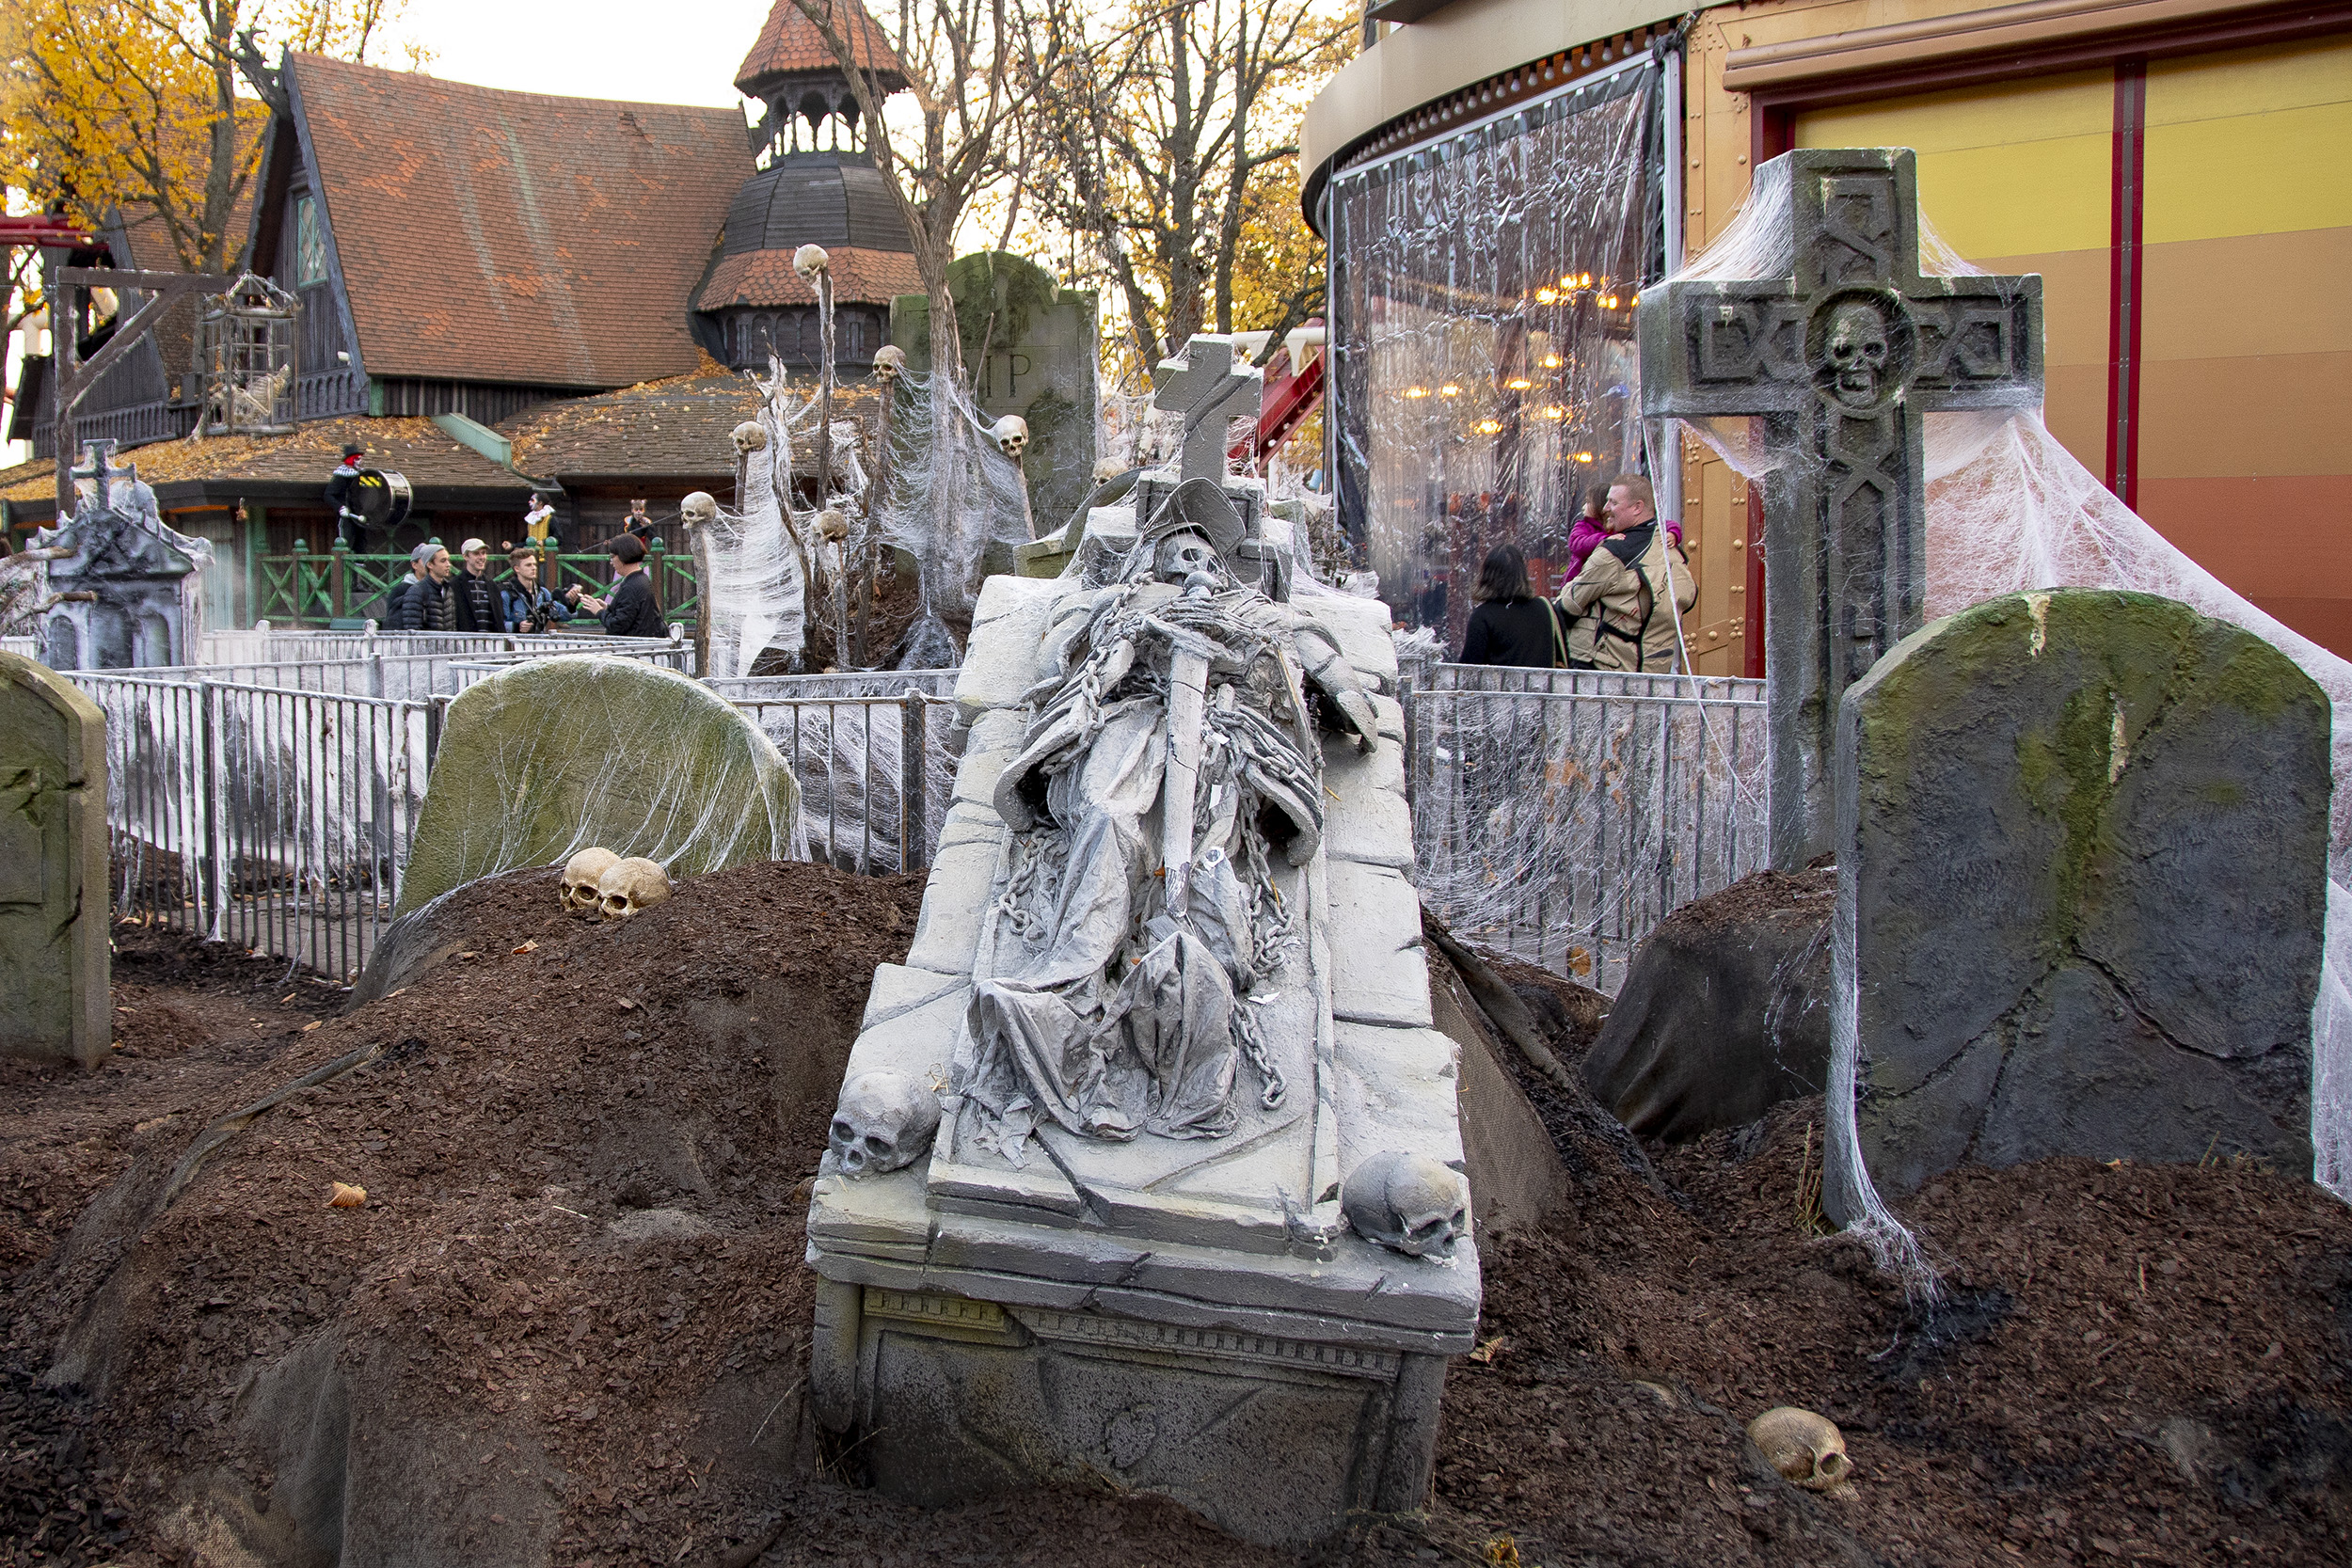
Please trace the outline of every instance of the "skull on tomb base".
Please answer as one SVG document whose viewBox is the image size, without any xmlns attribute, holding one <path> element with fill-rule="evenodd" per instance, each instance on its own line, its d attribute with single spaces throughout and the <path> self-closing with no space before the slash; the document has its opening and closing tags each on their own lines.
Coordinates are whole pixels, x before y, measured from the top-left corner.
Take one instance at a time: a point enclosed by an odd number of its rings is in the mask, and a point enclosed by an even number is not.
<svg viewBox="0 0 2352 1568">
<path fill-rule="evenodd" d="M 1884 310 L 1867 300 L 1851 299 L 1837 306 L 1831 315 L 1822 350 L 1832 395 L 1841 405 L 1859 410 L 1873 408 L 1880 400 L 1883 381 L 1891 369 L 1892 341 Z"/>
<path fill-rule="evenodd" d="M 601 878 L 621 858 L 613 852 L 599 846 L 578 850 L 566 863 L 562 877 L 562 900 L 566 912 L 579 917 L 596 916 L 599 911 L 601 896 L 598 884 Z"/>
<path fill-rule="evenodd" d="M 768 431 L 756 421 L 747 420 L 733 428 L 730 438 L 739 456 L 747 458 L 755 453 L 765 450 L 769 443 Z"/>
<path fill-rule="evenodd" d="M 898 1170 L 909 1164 L 929 1149 L 942 1119 L 937 1096 L 926 1085 L 899 1072 L 872 1070 L 855 1075 L 845 1084 L 829 1128 L 827 1144 L 843 1176 L 854 1178 Z"/>
<path fill-rule="evenodd" d="M 873 365 L 875 374 L 885 381 L 894 381 L 906 372 L 906 356 L 904 351 L 896 345 L 884 345 L 875 355 Z"/>
<path fill-rule="evenodd" d="M 1772 1408 L 1754 1419 L 1747 1428 L 1748 1436 L 1783 1478 L 1812 1490 L 1828 1491 L 1845 1481 L 1851 1470 L 1840 1430 L 1824 1417 L 1797 1407 Z"/>
<path fill-rule="evenodd" d="M 793 265 L 796 272 L 804 278 L 812 278 L 829 268 L 829 255 L 821 246 L 812 243 L 803 245 L 795 251 Z"/>
<path fill-rule="evenodd" d="M 715 523 L 718 515 L 718 506 L 715 499 L 706 492 L 692 492 L 684 497 L 680 504 L 681 515 L 684 522 L 690 529 Z"/>
<path fill-rule="evenodd" d="M 615 861 L 597 881 L 601 917 L 608 921 L 630 919 L 653 904 L 666 900 L 673 891 L 667 872 L 659 863 L 640 856 Z"/>
<path fill-rule="evenodd" d="M 1464 1178 L 1449 1166 L 1427 1156 L 1390 1149 L 1368 1157 L 1344 1178 L 1341 1195 L 1342 1208 L 1351 1228 L 1365 1239 L 1406 1255 L 1426 1259 L 1450 1259 L 1455 1243 L 1468 1229 L 1469 1195 Z"/>
<path fill-rule="evenodd" d="M 1001 451 L 1017 464 L 1021 462 L 1030 436 L 1026 420 L 1018 416 L 1008 415 L 998 420 L 992 428 L 991 436 Z"/>
</svg>

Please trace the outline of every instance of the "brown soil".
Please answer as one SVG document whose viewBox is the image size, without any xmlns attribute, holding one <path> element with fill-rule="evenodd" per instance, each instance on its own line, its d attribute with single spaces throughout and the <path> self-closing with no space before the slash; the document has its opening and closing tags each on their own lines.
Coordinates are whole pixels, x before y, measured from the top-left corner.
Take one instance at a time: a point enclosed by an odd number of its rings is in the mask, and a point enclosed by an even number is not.
<svg viewBox="0 0 2352 1568">
<path fill-rule="evenodd" d="M 419 1561 L 1275 1563 L 1153 1500 L 1057 1492 L 935 1514 L 890 1505 L 836 1479 L 801 1405 L 811 1295 L 800 1223 L 834 1088 L 874 966 L 904 952 L 920 882 L 765 864 L 683 881 L 672 901 L 622 927 L 566 921 L 544 871 L 478 884 L 440 911 L 446 957 L 391 995 L 336 1015 L 342 994 L 267 964 L 126 929 L 117 969 L 121 1047 L 100 1072 L 0 1071 L 1 1562 L 305 1561 L 305 1522 L 348 1520 L 347 1550 L 394 1528 Z M 1819 1101 L 1784 1105 L 1761 1127 L 1653 1153 L 1658 1187 L 1550 1109 L 1578 1191 L 1564 1215 L 1488 1254 L 1485 1350 L 1450 1375 L 1435 1495 L 1425 1518 L 1367 1523 L 1322 1557 L 1332 1563 L 2340 1563 L 2352 1521 L 2352 1212 L 2309 1186 L 2245 1168 L 2103 1167 L 2074 1160 L 1947 1176 L 1910 1211 L 1947 1270 L 1947 1307 L 1914 1312 L 1851 1243 L 1813 1236 L 1798 1200 L 1818 1150 Z M 1857 1469 L 1851 1497 L 1820 1497 L 1779 1481 L 1740 1441 L 1741 1422 L 1784 1402 L 1824 1411 L 1843 1424 Z M 214 1120 L 347 1056 L 360 1062 L 246 1122 L 166 1201 L 173 1170 Z M 1549 1034 L 1570 1063 L 1591 1037 L 1590 993 L 1563 991 Z M 330 1179 L 366 1186 L 364 1207 L 326 1208 Z"/>
</svg>

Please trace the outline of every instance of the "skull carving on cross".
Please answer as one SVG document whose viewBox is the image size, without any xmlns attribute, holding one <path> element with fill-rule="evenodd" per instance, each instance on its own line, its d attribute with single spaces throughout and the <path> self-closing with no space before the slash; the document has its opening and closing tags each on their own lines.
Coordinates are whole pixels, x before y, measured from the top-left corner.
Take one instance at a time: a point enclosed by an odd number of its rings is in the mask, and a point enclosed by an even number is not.
<svg viewBox="0 0 2352 1568">
<path fill-rule="evenodd" d="M 936 1094 L 905 1074 L 879 1069 L 857 1074 L 845 1084 L 828 1132 L 828 1147 L 843 1175 L 853 1178 L 889 1172 L 910 1164 L 930 1148 L 942 1117 Z"/>
<path fill-rule="evenodd" d="M 1833 397 L 1843 406 L 1859 410 L 1874 407 L 1880 400 L 1882 380 L 1889 371 L 1890 339 L 1885 315 L 1878 306 L 1865 301 L 1851 301 L 1838 307 L 1832 316 L 1824 347 Z"/>
</svg>

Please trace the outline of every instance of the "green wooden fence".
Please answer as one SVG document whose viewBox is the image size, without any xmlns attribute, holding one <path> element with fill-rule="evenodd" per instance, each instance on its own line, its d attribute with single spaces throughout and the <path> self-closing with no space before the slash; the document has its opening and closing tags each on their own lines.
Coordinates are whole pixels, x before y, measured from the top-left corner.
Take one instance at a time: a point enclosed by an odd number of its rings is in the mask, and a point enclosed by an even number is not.
<svg viewBox="0 0 2352 1568">
<path fill-rule="evenodd" d="M 278 626 L 315 626 L 366 620 L 391 586 L 410 575 L 410 556 L 353 553 L 339 540 L 326 551 L 313 551 L 298 540 L 290 553 L 260 557 L 254 578 L 254 615 Z M 651 541 L 644 564 L 665 622 L 693 622 L 698 587 L 691 556 L 668 550 L 660 540 Z M 559 594 L 574 584 L 601 596 L 612 587 L 611 558 L 602 552 L 569 554 L 548 553 L 542 557 L 541 578 Z M 494 578 L 507 575 L 505 560 L 494 556 L 490 568 Z"/>
</svg>

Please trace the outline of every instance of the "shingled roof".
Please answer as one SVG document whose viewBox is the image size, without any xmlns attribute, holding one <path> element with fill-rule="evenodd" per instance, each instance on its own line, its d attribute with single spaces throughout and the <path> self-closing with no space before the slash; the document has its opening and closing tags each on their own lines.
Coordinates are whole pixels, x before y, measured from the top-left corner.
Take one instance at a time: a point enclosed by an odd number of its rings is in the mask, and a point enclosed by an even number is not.
<svg viewBox="0 0 2352 1568">
<path fill-rule="evenodd" d="M 760 98 L 776 78 L 818 71 L 838 72 L 838 64 L 818 27 L 790 0 L 776 0 L 760 34 L 739 68 L 734 85 L 748 97 Z M 836 28 L 850 44 L 862 66 L 899 84 L 904 82 L 902 66 L 884 36 L 859 0 L 831 0 Z"/>
<path fill-rule="evenodd" d="M 155 443 L 118 454 L 118 460 L 156 489 L 167 506 L 184 493 L 177 488 L 212 481 L 231 481 L 244 485 L 294 484 L 312 492 L 321 491 L 347 439 L 365 446 L 369 465 L 403 474 L 420 493 L 435 489 L 472 492 L 510 492 L 518 501 L 532 483 L 456 441 L 428 418 L 353 417 L 307 422 L 288 436 L 228 436 Z M 0 499 L 34 506 L 54 499 L 53 465 L 45 458 L 0 471 Z"/>
<path fill-rule="evenodd" d="M 322 190 L 368 375 L 599 388 L 691 372 L 698 356 L 689 327 L 689 298 L 707 264 L 729 202 L 754 169 L 742 119 L 738 111 L 564 98 L 498 90 L 307 55 L 290 55 L 288 75 L 318 187 Z"/>
<path fill-rule="evenodd" d="M 815 288 L 793 269 L 791 251 L 764 250 L 721 258 L 697 298 L 697 309 L 714 311 L 735 307 L 760 308 L 816 304 Z M 828 252 L 836 302 L 887 304 L 897 295 L 924 293 L 924 286 L 913 256 L 899 252 L 840 246 Z"/>
<path fill-rule="evenodd" d="M 669 378 L 600 395 L 548 404 L 508 419 L 497 428 L 513 442 L 513 459 L 518 470 L 557 481 L 713 475 L 729 473 L 736 460 L 730 435 L 737 425 L 756 416 L 761 395 L 748 376 L 711 365 L 697 374 Z M 876 406 L 876 388 L 871 383 L 850 383 L 835 389 L 834 419 L 865 420 Z M 795 463 L 815 464 L 814 431 L 794 439 Z M 815 378 L 804 372 L 793 380 L 793 390 L 806 396 L 814 392 Z"/>
</svg>

